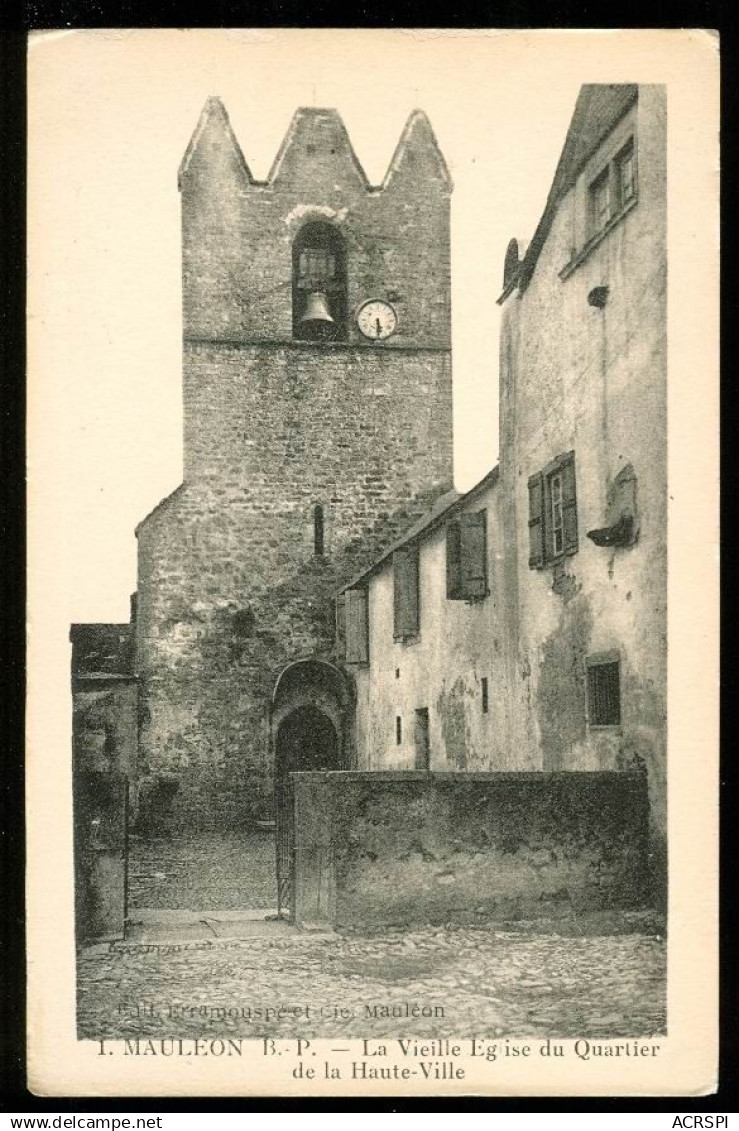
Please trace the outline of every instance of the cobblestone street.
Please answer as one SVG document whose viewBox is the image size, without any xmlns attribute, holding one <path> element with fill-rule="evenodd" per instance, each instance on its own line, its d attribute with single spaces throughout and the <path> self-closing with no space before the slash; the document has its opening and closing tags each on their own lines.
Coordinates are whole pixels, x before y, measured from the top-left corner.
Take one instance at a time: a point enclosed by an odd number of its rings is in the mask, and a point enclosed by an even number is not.
<svg viewBox="0 0 739 1131">
<path fill-rule="evenodd" d="M 658 1035 L 665 1032 L 665 945 L 655 918 L 636 913 L 559 923 L 519 924 L 504 930 L 497 927 L 430 928 L 408 932 L 388 931 L 373 937 L 292 933 L 207 941 L 105 944 L 81 950 L 78 961 L 78 1025 L 81 1038 L 230 1036 L 248 1038 L 270 1035 L 318 1037 L 487 1036 L 617 1037 Z"/>
</svg>

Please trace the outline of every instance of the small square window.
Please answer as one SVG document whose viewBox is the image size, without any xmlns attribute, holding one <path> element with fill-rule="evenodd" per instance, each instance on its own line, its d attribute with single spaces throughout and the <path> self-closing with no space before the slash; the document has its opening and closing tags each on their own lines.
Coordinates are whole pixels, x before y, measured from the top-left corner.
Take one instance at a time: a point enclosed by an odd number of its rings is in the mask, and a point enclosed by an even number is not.
<svg viewBox="0 0 739 1131">
<path fill-rule="evenodd" d="M 588 719 L 591 726 L 619 726 L 621 722 L 620 681 L 620 666 L 618 661 L 589 664 L 587 673 L 588 691 Z"/>
</svg>

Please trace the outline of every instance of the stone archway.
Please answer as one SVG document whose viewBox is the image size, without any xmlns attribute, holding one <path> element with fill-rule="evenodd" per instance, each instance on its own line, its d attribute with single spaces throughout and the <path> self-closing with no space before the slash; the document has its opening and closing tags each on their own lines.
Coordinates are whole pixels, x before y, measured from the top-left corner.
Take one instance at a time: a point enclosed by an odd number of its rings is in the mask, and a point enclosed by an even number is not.
<svg viewBox="0 0 739 1131">
<path fill-rule="evenodd" d="M 347 769 L 350 763 L 349 739 L 353 701 L 352 686 L 341 671 L 328 662 L 310 658 L 293 662 L 284 669 L 276 682 L 271 709 L 271 742 L 274 771 L 278 913 L 291 918 L 293 899 L 292 883 L 293 865 L 293 827 L 291 774 L 298 772 Z"/>
</svg>

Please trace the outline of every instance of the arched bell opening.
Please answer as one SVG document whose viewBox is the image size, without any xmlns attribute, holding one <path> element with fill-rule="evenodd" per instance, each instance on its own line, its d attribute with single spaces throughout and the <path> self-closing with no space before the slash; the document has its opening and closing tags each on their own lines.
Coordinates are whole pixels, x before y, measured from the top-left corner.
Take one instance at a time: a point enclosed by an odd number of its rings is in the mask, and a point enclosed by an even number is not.
<svg viewBox="0 0 739 1131">
<path fill-rule="evenodd" d="M 312 221 L 302 226 L 295 239 L 292 253 L 293 325 L 293 337 L 298 340 L 315 341 L 342 341 L 346 339 L 347 301 L 347 278 L 344 240 L 334 225 L 321 221 Z"/>
</svg>

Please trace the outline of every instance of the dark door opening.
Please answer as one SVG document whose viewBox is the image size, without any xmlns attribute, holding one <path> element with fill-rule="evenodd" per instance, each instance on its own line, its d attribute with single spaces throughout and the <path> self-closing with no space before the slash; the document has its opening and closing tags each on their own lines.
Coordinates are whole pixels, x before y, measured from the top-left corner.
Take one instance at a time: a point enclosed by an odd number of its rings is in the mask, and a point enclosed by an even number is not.
<svg viewBox="0 0 739 1131">
<path fill-rule="evenodd" d="M 430 771 L 429 713 L 427 708 L 420 708 L 415 710 L 415 770 Z"/>
<path fill-rule="evenodd" d="M 294 851 L 293 802 L 290 773 L 342 769 L 341 747 L 335 726 L 327 715 L 310 704 L 296 708 L 286 717 L 278 728 L 275 741 L 275 801 L 278 903 L 278 914 L 282 917 L 292 917 L 293 903 L 293 855 Z"/>
<path fill-rule="evenodd" d="M 334 770 L 340 768 L 340 755 L 338 737 L 334 725 L 328 716 L 311 704 L 294 709 L 283 721 L 277 732 L 275 750 L 275 776 L 279 777 L 287 773 L 314 770 Z"/>
</svg>

